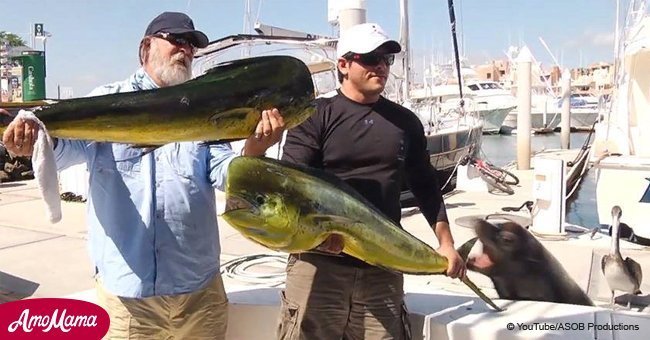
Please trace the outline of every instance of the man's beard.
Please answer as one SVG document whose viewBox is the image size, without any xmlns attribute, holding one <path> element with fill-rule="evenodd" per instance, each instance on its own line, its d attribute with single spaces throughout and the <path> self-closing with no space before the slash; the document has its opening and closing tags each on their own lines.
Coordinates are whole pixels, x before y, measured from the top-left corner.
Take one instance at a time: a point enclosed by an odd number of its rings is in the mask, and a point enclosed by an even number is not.
<svg viewBox="0 0 650 340">
<path fill-rule="evenodd" d="M 184 82 L 190 79 L 192 75 L 191 60 L 188 60 L 183 52 L 179 52 L 173 55 L 170 59 L 166 60 L 160 54 L 158 48 L 151 48 L 150 51 L 149 60 L 153 68 L 153 72 L 161 81 L 163 86 L 173 86 Z"/>
</svg>

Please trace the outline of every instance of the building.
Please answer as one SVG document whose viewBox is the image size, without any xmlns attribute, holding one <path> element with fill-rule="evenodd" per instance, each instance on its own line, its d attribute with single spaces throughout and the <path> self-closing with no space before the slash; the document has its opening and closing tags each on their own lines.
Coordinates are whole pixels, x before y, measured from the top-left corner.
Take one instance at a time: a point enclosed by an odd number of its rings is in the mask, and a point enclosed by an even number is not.
<svg viewBox="0 0 650 340">
<path fill-rule="evenodd" d="M 614 80 L 614 69 L 613 64 L 604 62 L 598 62 L 583 68 L 577 68 L 570 70 L 573 91 L 582 93 L 603 94 L 610 93 Z M 507 60 L 495 60 L 481 65 L 477 65 L 473 67 L 477 77 L 482 80 L 490 80 L 498 82 L 509 88 L 516 86 L 516 78 L 515 65 Z M 547 87 L 559 91 L 560 84 L 562 73 L 562 69 L 557 65 L 550 66 L 550 69 L 539 64 L 537 67 L 533 66 L 532 71 L 533 75 L 532 84 L 533 87 Z"/>
</svg>

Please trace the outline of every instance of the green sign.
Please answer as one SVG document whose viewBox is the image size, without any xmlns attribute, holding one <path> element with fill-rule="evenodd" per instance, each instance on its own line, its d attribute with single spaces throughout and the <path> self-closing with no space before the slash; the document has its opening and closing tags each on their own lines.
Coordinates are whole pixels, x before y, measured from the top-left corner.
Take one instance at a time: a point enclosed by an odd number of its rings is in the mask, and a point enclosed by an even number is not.
<svg viewBox="0 0 650 340">
<path fill-rule="evenodd" d="M 31 51 L 25 52 L 19 58 L 22 64 L 22 79 L 23 77 L 22 87 L 23 101 L 32 101 L 45 99 L 45 57 L 43 51 Z"/>
</svg>

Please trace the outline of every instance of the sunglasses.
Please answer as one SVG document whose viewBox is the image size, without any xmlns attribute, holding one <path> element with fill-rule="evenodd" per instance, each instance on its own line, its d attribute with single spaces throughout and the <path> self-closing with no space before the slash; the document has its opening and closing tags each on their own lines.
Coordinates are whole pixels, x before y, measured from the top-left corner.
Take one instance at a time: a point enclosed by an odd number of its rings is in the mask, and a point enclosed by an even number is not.
<svg viewBox="0 0 650 340">
<path fill-rule="evenodd" d="M 353 60 L 365 65 L 370 66 L 377 66 L 382 61 L 386 63 L 386 65 L 391 65 L 394 63 L 395 55 L 393 54 L 380 54 L 373 52 L 368 53 L 364 54 L 359 54 L 350 52 L 343 57 L 347 60 Z"/>
<path fill-rule="evenodd" d="M 197 48 L 190 40 L 182 36 L 169 33 L 165 32 L 161 32 L 153 35 L 155 37 L 157 37 L 166 40 L 171 43 L 178 46 L 188 46 L 192 47 L 193 52 L 195 52 Z"/>
</svg>

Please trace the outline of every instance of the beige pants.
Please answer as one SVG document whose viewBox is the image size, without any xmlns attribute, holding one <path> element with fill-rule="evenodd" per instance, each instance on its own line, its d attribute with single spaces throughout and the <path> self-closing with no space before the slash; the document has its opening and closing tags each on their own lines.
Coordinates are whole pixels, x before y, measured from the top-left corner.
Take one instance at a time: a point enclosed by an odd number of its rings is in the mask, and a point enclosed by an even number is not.
<svg viewBox="0 0 650 340">
<path fill-rule="evenodd" d="M 282 293 L 282 302 L 278 332 L 278 338 L 284 340 L 339 340 L 407 339 L 411 338 L 407 312 L 403 299 L 403 275 L 374 267 L 360 268 L 339 263 L 324 255 L 304 254 L 298 258 L 293 255 L 288 259 L 286 288 Z"/>
<path fill-rule="evenodd" d="M 149 297 L 138 299 L 118 297 L 107 292 L 98 280 L 96 285 L 99 305 L 106 309 L 110 318 L 110 327 L 105 339 L 149 339 L 153 340 L 176 339 L 225 339 L 227 324 L 227 311 L 228 303 L 221 276 L 217 275 L 207 286 L 198 291 L 185 294 Z"/>
</svg>

